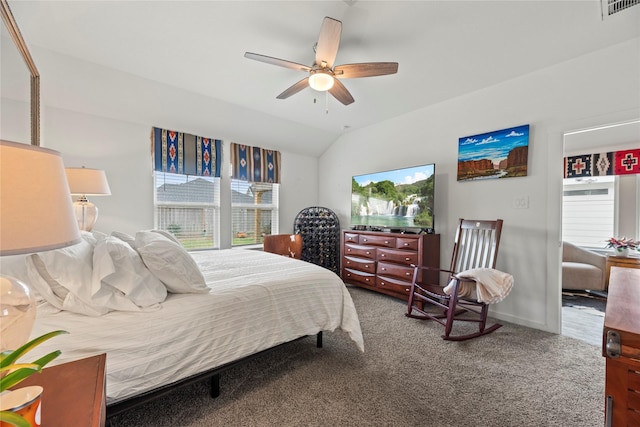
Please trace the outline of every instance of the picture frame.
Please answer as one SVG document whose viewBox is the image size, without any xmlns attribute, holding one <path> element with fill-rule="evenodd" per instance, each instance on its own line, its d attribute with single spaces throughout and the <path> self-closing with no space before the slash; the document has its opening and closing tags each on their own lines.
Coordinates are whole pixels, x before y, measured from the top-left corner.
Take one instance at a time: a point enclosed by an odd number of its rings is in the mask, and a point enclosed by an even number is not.
<svg viewBox="0 0 640 427">
<path fill-rule="evenodd" d="M 459 138 L 458 145 L 458 166 L 457 181 L 469 181 L 527 176 L 528 160 L 528 152 L 530 125 L 526 124 L 504 129 Z"/>
</svg>

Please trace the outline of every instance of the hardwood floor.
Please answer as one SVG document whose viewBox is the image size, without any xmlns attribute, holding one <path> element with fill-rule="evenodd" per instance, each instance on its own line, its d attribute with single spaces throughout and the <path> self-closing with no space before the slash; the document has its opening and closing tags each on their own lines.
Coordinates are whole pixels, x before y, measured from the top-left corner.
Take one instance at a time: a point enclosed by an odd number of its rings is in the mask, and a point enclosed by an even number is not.
<svg viewBox="0 0 640 427">
<path fill-rule="evenodd" d="M 606 298 L 599 296 L 595 296 L 570 293 L 563 293 L 562 316 L 562 335 L 578 339 L 599 347 L 602 347 L 602 336 L 604 321 Z"/>
</svg>

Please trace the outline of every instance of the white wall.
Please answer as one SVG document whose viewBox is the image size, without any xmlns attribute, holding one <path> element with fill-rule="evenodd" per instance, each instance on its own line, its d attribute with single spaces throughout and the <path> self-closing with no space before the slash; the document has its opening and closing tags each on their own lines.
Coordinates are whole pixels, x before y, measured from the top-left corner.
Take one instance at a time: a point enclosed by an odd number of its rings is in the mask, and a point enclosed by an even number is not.
<svg viewBox="0 0 640 427">
<path fill-rule="evenodd" d="M 59 109 L 44 107 L 42 113 L 42 141 L 41 145 L 61 152 L 66 166 L 83 166 L 105 170 L 109 181 L 112 196 L 92 197 L 93 202 L 99 207 L 99 218 L 94 229 L 106 232 L 117 230 L 129 233 L 153 227 L 153 185 L 150 146 L 150 133 L 153 123 L 137 122 L 135 117 L 129 122 Z M 282 232 L 291 232 L 295 216 L 303 208 L 317 205 L 318 189 L 318 158 L 281 152 L 282 172 L 280 224 Z M 28 104 L 3 98 L 1 106 L 2 121 L 1 138 L 21 142 L 29 143 L 28 127 L 12 128 L 18 117 L 28 117 Z M 225 229 L 230 231 L 230 190 L 222 193 L 222 220 L 227 222 L 222 226 L 221 247 L 231 247 L 231 233 L 224 233 Z M 229 161 L 229 140 L 223 140 L 223 161 Z M 228 168 L 225 164 L 222 173 L 222 187 L 229 184 Z M 235 141 L 268 148 L 259 141 Z M 179 129 L 189 133 L 191 129 Z M 217 137 L 213 134 L 205 136 Z"/>
<path fill-rule="evenodd" d="M 630 41 L 473 93 L 344 135 L 320 158 L 320 204 L 331 208 L 337 212 L 343 225 L 349 225 L 351 175 L 431 162 L 436 162 L 435 229 L 441 236 L 441 265 L 446 266 L 451 257 L 453 234 L 457 218 L 501 218 L 505 220 L 497 268 L 512 273 L 515 278 L 515 288 L 507 299 L 492 307 L 492 314 L 504 320 L 555 332 L 560 330 L 560 314 L 559 263 L 563 135 L 566 131 L 640 116 L 640 38 Z M 457 144 L 460 137 L 527 123 L 531 125 L 529 152 L 528 177 L 457 183 Z M 514 209 L 513 198 L 528 196 L 529 209 Z M 422 90 L 429 91 L 429 83 Z"/>
</svg>

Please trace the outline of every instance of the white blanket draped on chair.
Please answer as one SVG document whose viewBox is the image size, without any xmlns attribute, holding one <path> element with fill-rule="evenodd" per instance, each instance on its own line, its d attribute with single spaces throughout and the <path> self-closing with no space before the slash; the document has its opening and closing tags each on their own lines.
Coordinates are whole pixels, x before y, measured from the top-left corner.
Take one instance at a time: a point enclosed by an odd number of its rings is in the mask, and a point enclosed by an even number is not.
<svg viewBox="0 0 640 427">
<path fill-rule="evenodd" d="M 485 268 L 476 268 L 464 271 L 455 275 L 456 278 L 460 279 L 459 290 L 459 296 L 464 297 L 471 297 L 475 292 L 477 301 L 491 304 L 502 301 L 510 292 L 513 286 L 513 275 L 495 269 Z M 452 279 L 444 289 L 444 292 L 450 295 L 454 285 L 455 279 Z M 470 279 L 470 281 L 464 279 Z"/>
</svg>

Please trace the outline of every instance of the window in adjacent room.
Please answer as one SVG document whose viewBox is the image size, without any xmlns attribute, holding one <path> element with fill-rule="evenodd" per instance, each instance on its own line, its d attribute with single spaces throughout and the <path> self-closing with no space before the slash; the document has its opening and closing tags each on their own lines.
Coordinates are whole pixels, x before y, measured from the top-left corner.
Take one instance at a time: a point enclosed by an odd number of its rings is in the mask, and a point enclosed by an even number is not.
<svg viewBox="0 0 640 427">
<path fill-rule="evenodd" d="M 599 177 L 571 178 L 564 179 L 563 186 L 563 212 L 562 235 L 563 241 L 569 241 L 579 246 L 595 248 L 604 248 L 608 239 L 615 235 L 616 217 L 616 176 L 601 176 Z"/>
<path fill-rule="evenodd" d="M 168 231 L 178 239 L 187 250 L 219 248 L 220 178 L 175 174 L 156 171 L 154 175 L 155 187 L 154 208 L 155 222 L 155 228 Z"/>
</svg>

